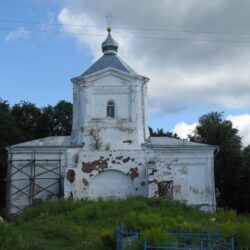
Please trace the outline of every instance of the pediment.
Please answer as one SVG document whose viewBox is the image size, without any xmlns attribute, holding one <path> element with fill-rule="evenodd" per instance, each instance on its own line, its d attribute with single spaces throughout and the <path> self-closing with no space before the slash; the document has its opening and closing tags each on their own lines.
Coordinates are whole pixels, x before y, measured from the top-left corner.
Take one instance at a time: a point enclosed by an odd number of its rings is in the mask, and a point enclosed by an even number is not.
<svg viewBox="0 0 250 250">
<path fill-rule="evenodd" d="M 103 80 L 111 80 L 112 82 L 116 80 L 119 82 L 131 82 L 137 80 L 139 80 L 148 81 L 149 79 L 145 77 L 139 75 L 135 75 L 130 73 L 123 72 L 119 70 L 115 69 L 111 67 L 109 67 L 94 73 L 87 76 L 81 76 L 71 79 L 72 82 L 80 83 L 84 84 L 89 83 L 93 84 L 99 82 L 100 78 L 102 83 L 103 83 Z"/>
<path fill-rule="evenodd" d="M 90 80 L 89 83 L 93 86 L 123 86 L 130 85 L 133 80 L 134 79 L 132 79 L 128 77 L 124 77 L 123 75 L 117 74 L 111 71 L 108 71 L 103 74 L 99 75 L 96 77 Z"/>
</svg>

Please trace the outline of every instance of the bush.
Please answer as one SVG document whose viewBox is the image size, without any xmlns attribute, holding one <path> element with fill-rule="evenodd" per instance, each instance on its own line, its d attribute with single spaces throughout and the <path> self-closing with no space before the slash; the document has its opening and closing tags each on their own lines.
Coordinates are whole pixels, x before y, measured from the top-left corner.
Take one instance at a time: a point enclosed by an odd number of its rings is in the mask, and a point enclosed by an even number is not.
<svg viewBox="0 0 250 250">
<path fill-rule="evenodd" d="M 174 241 L 175 237 L 169 233 L 165 231 L 163 231 L 160 227 L 156 227 L 154 228 L 148 229 L 143 231 L 142 234 L 143 239 L 144 239 L 150 244 L 169 243 L 173 241 Z"/>
<path fill-rule="evenodd" d="M 100 237 L 102 241 L 107 249 L 115 249 L 115 244 L 114 229 L 105 229 L 100 232 Z"/>
</svg>

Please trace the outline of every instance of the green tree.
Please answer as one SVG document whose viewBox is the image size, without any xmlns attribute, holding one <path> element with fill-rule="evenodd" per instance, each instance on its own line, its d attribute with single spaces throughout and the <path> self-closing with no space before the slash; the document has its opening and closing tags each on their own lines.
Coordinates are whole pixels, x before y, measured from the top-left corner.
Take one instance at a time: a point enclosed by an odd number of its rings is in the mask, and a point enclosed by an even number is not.
<svg viewBox="0 0 250 250">
<path fill-rule="evenodd" d="M 65 101 L 61 101 L 54 107 L 49 105 L 40 109 L 31 103 L 23 101 L 22 102 L 11 107 L 7 101 L 0 100 L 0 213 L 2 212 L 5 205 L 5 181 L 7 169 L 7 157 L 6 146 L 15 144 L 26 141 L 48 136 L 59 135 L 70 135 L 72 120 L 72 104 Z"/>
<path fill-rule="evenodd" d="M 158 127 L 156 131 L 154 130 L 150 127 L 149 126 L 149 130 L 150 136 L 155 137 L 166 137 L 179 138 L 177 134 L 172 132 L 167 131 L 163 131 L 165 130 L 161 128 L 160 130 Z"/>
<path fill-rule="evenodd" d="M 49 105 L 46 107 L 41 108 L 41 114 L 39 118 L 36 130 L 36 134 L 38 138 L 41 138 L 54 135 L 54 126 L 55 120 L 54 115 L 55 117 L 54 111 L 54 107 L 53 107 L 50 105 Z"/>
<path fill-rule="evenodd" d="M 16 139 L 15 143 L 21 142 L 38 138 L 37 136 L 37 132 L 38 122 L 41 116 L 41 110 L 31 103 L 22 101 L 21 103 L 17 104 L 16 104 L 12 107 L 11 114 L 14 120 L 14 132 Z"/>
<path fill-rule="evenodd" d="M 243 164 L 241 173 L 240 177 L 240 181 L 238 184 L 240 190 L 242 190 L 240 197 L 241 201 L 241 211 L 246 212 L 250 212 L 250 145 L 249 145 L 243 149 L 243 155 L 242 153 L 243 159 Z"/>
<path fill-rule="evenodd" d="M 191 141 L 219 146 L 219 151 L 215 159 L 215 184 L 220 194 L 217 202 L 220 207 L 228 208 L 232 208 L 240 211 L 242 207 L 241 195 L 242 189 L 239 188 L 239 183 L 241 182 L 242 168 L 242 149 L 241 138 L 238 134 L 238 130 L 233 127 L 231 121 L 224 119 L 222 113 L 215 112 L 211 112 L 211 113 L 201 116 L 199 120 L 199 123 L 196 128 L 193 136 L 189 136 Z"/>
<path fill-rule="evenodd" d="M 57 104 L 54 108 L 54 123 L 53 134 L 56 135 L 70 135 L 72 126 L 72 110 L 73 108 L 71 102 L 61 101 L 57 103 Z"/>
<path fill-rule="evenodd" d="M 6 186 L 5 179 L 7 171 L 7 153 L 5 148 L 6 146 L 15 142 L 14 129 L 14 121 L 11 114 L 11 110 L 10 106 L 7 101 L 0 99 L 0 216 L 3 211 L 3 209 L 5 205 L 5 200 Z"/>
</svg>

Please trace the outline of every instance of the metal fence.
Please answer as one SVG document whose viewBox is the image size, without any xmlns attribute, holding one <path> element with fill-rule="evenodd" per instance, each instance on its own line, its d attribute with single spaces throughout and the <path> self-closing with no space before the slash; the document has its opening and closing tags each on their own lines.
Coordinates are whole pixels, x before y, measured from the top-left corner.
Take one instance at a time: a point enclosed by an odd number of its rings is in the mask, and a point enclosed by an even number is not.
<svg viewBox="0 0 250 250">
<path fill-rule="evenodd" d="M 146 241 L 141 239 L 139 232 L 130 232 L 124 231 L 123 226 L 118 226 L 115 231 L 116 239 L 116 250 L 142 249 L 145 250 L 179 250 L 234 250 L 234 240 L 233 238 L 229 241 L 222 240 L 220 237 L 220 233 L 219 229 L 213 232 L 190 233 L 186 232 L 175 232 L 171 233 L 174 239 L 174 240 L 170 242 L 166 242 L 158 244 L 151 244 Z"/>
</svg>

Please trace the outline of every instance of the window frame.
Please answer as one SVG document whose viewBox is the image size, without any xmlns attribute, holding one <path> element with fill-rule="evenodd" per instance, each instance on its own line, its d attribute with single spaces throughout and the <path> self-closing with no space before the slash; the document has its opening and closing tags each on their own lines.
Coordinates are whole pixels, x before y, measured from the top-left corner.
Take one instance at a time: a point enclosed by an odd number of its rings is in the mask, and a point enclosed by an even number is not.
<svg viewBox="0 0 250 250">
<path fill-rule="evenodd" d="M 116 115 L 116 110 L 115 106 L 116 106 L 114 101 L 112 100 L 108 100 L 106 107 L 106 117 L 112 119 L 114 119 Z"/>
</svg>

